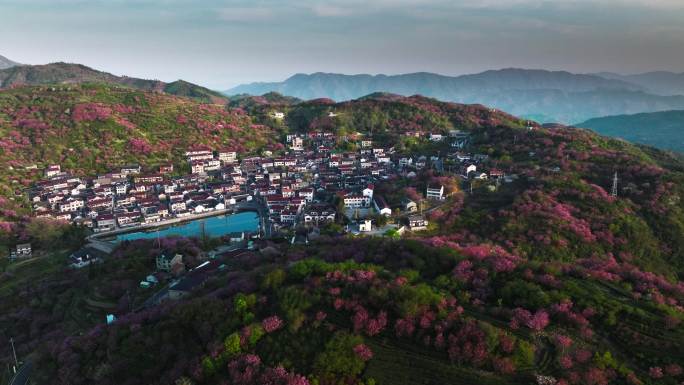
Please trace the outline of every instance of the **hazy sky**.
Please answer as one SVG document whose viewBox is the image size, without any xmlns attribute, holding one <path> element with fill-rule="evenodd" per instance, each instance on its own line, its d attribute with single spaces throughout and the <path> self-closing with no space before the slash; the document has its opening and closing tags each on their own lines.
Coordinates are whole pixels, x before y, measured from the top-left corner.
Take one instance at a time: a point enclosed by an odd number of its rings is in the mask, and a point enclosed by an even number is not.
<svg viewBox="0 0 684 385">
<path fill-rule="evenodd" d="M 424 71 L 453 75 L 507 67 L 562 69 L 576 72 L 611 71 L 628 73 L 653 70 L 684 71 L 684 0 L 324 0 L 318 1 L 292 0 L 0 0 L 0 54 L 19 62 L 37 64 L 59 61 L 77 62 L 117 74 L 170 81 L 181 78 L 220 90 L 249 81 L 278 81 L 298 72 L 385 73 L 391 74 Z"/>
</svg>

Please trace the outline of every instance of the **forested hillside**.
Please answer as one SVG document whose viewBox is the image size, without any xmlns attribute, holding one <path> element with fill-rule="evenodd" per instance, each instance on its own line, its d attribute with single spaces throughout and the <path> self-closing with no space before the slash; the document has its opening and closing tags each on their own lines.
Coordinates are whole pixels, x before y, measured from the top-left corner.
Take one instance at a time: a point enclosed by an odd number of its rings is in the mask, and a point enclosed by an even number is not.
<svg viewBox="0 0 684 385">
<path fill-rule="evenodd" d="M 362 237 L 328 232 L 306 244 L 293 244 L 285 237 L 261 241 L 256 250 L 243 252 L 226 261 L 204 285 L 181 300 L 150 307 L 139 306 L 149 294 L 139 287 L 160 253 L 180 253 L 197 262 L 207 248 L 202 240 L 177 238 L 124 242 L 105 263 L 78 271 L 65 269 L 62 255 L 40 261 L 40 269 L 9 269 L 0 275 L 0 328 L 15 338 L 20 355 L 32 358 L 36 382 L 63 384 L 543 384 L 680 384 L 684 379 L 684 162 L 668 153 L 601 136 L 590 131 L 560 126 L 545 127 L 484 106 L 449 103 L 427 98 L 379 94 L 343 103 L 322 99 L 299 103 L 273 95 L 258 100 L 242 98 L 230 106 L 208 105 L 173 96 L 100 85 L 21 88 L 0 93 L 0 153 L 5 193 L 4 228 L 11 229 L 20 218 L 9 210 L 15 194 L 28 186 L 46 164 L 59 163 L 76 174 L 92 174 L 129 161 L 149 166 L 168 161 L 181 165 L 182 152 L 191 146 L 232 147 L 247 155 L 266 149 L 283 154 L 282 137 L 285 132 L 327 131 L 337 135 L 337 153 L 354 146 L 352 139 L 358 131 L 403 154 L 418 150 L 431 157 L 455 151 L 407 137 L 407 132 L 444 133 L 458 129 L 470 136 L 468 151 L 486 156 L 487 165 L 515 178 L 500 184 L 470 183 L 456 175 L 429 168 L 379 181 L 375 191 L 389 198 L 408 196 L 420 201 L 422 186 L 435 182 L 451 188 L 445 203 L 425 214 L 432 225 L 423 233 L 409 233 L 400 239 L 390 236 Z M 117 313 L 116 323 L 104 325 L 104 314 Z M 615 197 L 610 193 L 615 173 L 619 176 Z M 276 110 L 285 114 L 282 120 L 272 117 Z"/>
<path fill-rule="evenodd" d="M 592 119 L 577 125 L 579 127 L 589 128 L 603 135 L 622 138 L 631 142 L 643 144 L 663 149 L 684 152 L 684 111 L 678 110 L 676 111 L 669 111 L 628 115 L 610 116 Z"/>
</svg>

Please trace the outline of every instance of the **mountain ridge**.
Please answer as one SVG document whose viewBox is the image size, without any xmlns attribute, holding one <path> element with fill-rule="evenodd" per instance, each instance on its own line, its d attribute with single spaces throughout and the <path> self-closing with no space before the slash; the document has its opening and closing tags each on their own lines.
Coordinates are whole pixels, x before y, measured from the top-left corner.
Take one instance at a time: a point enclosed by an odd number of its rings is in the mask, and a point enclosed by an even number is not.
<svg viewBox="0 0 684 385">
<path fill-rule="evenodd" d="M 684 94 L 684 72 L 680 73 L 665 71 L 651 71 L 643 73 L 625 75 L 611 72 L 602 72 L 594 74 L 605 78 L 624 81 L 644 87 L 649 92 L 658 95 L 668 96 L 675 95 L 680 95 Z"/>
<path fill-rule="evenodd" d="M 20 63 L 16 62 L 13 61 L 4 56 L 0 55 L 0 70 L 17 66 L 21 65 Z"/>
<path fill-rule="evenodd" d="M 310 74 L 298 73 L 291 76 L 282 82 L 258 82 L 241 85 L 223 92 L 227 94 L 248 93 L 244 91 L 249 87 L 275 86 L 286 87 L 288 82 L 295 82 L 304 81 L 309 79 L 335 81 L 354 79 L 361 79 L 369 81 L 393 81 L 397 80 L 414 81 L 436 80 L 440 81 L 455 82 L 460 86 L 467 86 L 471 87 L 485 85 L 497 89 L 509 89 L 513 88 L 526 89 L 544 89 L 553 88 L 550 84 L 534 85 L 524 84 L 519 81 L 540 80 L 549 81 L 551 76 L 560 76 L 567 80 L 584 82 L 570 89 L 576 91 L 590 90 L 601 88 L 635 90 L 644 90 L 640 87 L 617 79 L 606 79 L 597 75 L 585 74 L 574 74 L 567 71 L 552 71 L 537 69 L 504 68 L 499 70 L 489 70 L 474 74 L 468 74 L 456 76 L 451 76 L 428 72 L 416 72 L 394 75 L 378 74 L 374 75 L 366 74 L 343 74 L 323 72 L 315 72 Z M 516 87 L 498 84 L 494 84 L 506 79 L 517 81 Z M 314 95 L 306 96 L 290 95 L 306 99 L 312 99 L 326 95 Z M 374 89 L 366 94 L 378 91 L 396 92 L 390 89 Z M 494 81 L 490 80 L 494 76 L 498 77 Z M 327 96 L 336 100 L 340 99 L 332 96 Z M 586 84 L 593 81 L 597 84 Z M 399 88 L 396 84 L 392 88 Z"/>
<path fill-rule="evenodd" d="M 143 90 L 163 92 L 178 96 L 183 96 L 213 103 L 224 103 L 228 100 L 220 93 L 186 81 L 180 80 L 168 83 L 158 80 L 151 80 L 125 76 L 119 76 L 106 72 L 97 70 L 82 64 L 59 62 L 42 65 L 21 65 L 0 70 L 0 88 L 9 88 L 26 85 L 73 84 L 77 83 L 100 82 L 115 84 Z"/>
<path fill-rule="evenodd" d="M 684 110 L 672 110 L 657 112 L 632 114 L 614 115 L 591 119 L 576 126 L 591 129 L 600 134 L 622 138 L 631 142 L 643 144 L 663 149 L 672 150 L 684 153 Z"/>
<path fill-rule="evenodd" d="M 684 97 L 677 95 L 656 95 L 648 92 L 648 88 L 618 79 L 608 79 L 594 74 L 575 74 L 565 71 L 553 71 L 506 68 L 508 69 L 486 71 L 476 74 L 453 77 L 426 72 L 420 72 L 398 75 L 371 75 L 365 74 L 347 75 L 319 72 L 310 74 L 298 73 L 281 82 L 264 82 L 241 85 L 224 92 L 224 94 L 240 94 L 261 95 L 271 91 L 305 100 L 320 98 L 328 98 L 339 101 L 356 99 L 375 92 L 386 92 L 407 96 L 418 94 L 447 101 L 468 104 L 482 104 L 510 112 L 516 115 L 549 123 L 573 124 L 601 116 L 680 109 L 684 109 Z"/>
</svg>

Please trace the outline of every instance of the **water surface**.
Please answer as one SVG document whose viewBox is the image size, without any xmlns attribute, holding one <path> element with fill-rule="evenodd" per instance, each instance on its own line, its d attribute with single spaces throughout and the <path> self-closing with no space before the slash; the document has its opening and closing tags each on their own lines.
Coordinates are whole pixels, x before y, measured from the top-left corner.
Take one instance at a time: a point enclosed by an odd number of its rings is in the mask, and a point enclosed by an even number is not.
<svg viewBox="0 0 684 385">
<path fill-rule="evenodd" d="M 159 237 L 177 236 L 190 237 L 197 237 L 201 235 L 203 223 L 205 233 L 211 237 L 218 237 L 236 232 L 256 232 L 259 228 L 259 215 L 255 212 L 248 211 L 236 214 L 222 215 L 197 219 L 176 224 L 168 227 L 125 233 L 117 235 L 113 242 L 119 242 L 124 240 L 153 239 Z"/>
</svg>

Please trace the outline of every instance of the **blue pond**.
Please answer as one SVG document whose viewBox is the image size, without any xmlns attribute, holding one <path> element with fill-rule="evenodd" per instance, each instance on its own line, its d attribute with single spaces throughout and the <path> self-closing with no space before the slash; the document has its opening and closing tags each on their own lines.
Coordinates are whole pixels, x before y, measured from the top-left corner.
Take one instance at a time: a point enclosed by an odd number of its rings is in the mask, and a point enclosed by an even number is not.
<svg viewBox="0 0 684 385">
<path fill-rule="evenodd" d="M 249 211 L 240 213 L 228 215 L 223 215 L 198 219 L 181 223 L 167 227 L 156 229 L 149 229 L 146 231 L 140 231 L 121 234 L 117 235 L 113 242 L 119 242 L 124 240 L 153 239 L 159 237 L 177 236 L 192 237 L 201 235 L 201 224 L 204 224 L 204 230 L 207 235 L 211 237 L 218 237 L 232 233 L 245 231 L 256 232 L 259 227 L 259 217 L 257 213 Z"/>
</svg>

